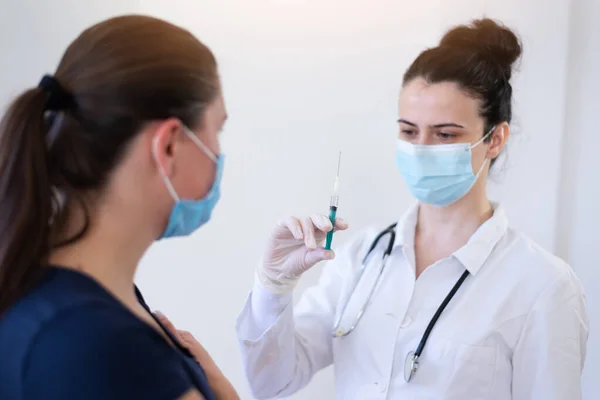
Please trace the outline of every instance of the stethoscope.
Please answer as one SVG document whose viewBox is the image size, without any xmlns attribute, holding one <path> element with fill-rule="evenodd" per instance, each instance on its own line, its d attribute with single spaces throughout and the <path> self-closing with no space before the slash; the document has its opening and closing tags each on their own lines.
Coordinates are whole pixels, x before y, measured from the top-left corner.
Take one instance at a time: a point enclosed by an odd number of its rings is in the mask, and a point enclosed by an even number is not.
<svg viewBox="0 0 600 400">
<path fill-rule="evenodd" d="M 339 337 L 346 336 L 354 330 L 358 324 L 373 294 L 382 275 L 394 245 L 396 235 L 395 230 L 397 225 L 396 222 L 378 234 L 373 241 L 367 253 L 362 262 L 361 267 L 356 276 L 353 284 L 340 313 L 335 322 L 333 330 L 333 337 Z M 389 236 L 388 244 L 383 254 L 379 272 L 368 293 L 368 295 L 363 303 L 349 328 L 345 330 L 340 328 L 341 323 L 349 303 L 366 270 L 367 263 L 371 255 L 381 239 L 388 234 Z M 444 310 L 470 273 L 466 270 L 457 281 L 438 308 L 425 330 L 418 344 L 415 351 L 410 351 L 405 360 L 404 377 L 406 382 L 410 382 L 416 373 L 419 367 L 419 360 L 432 330 Z"/>
</svg>

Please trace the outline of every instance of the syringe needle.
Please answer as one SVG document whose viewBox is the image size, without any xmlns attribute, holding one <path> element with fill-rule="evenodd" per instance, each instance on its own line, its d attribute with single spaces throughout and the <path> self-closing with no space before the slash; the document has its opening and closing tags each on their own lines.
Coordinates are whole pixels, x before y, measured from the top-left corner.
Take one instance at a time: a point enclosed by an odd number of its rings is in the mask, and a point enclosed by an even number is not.
<svg viewBox="0 0 600 400">
<path fill-rule="evenodd" d="M 341 151 L 340 151 L 338 159 L 337 173 L 336 176 L 333 189 L 333 193 L 331 197 L 330 206 L 330 211 L 329 218 L 334 228 L 335 224 L 339 198 L 338 194 L 339 180 L 341 160 Z M 327 232 L 325 250 L 331 250 L 331 245 L 333 237 L 334 229 L 330 230 L 332 231 Z"/>
</svg>

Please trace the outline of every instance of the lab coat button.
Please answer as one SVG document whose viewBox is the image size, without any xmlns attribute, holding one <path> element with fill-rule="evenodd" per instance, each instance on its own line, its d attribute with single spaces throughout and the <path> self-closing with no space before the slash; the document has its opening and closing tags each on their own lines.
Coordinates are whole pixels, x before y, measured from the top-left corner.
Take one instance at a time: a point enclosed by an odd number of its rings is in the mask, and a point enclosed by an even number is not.
<svg viewBox="0 0 600 400">
<path fill-rule="evenodd" d="M 408 317 L 405 317 L 400 326 L 401 328 L 405 328 L 409 326 L 412 322 L 412 321 L 411 317 L 407 316 Z"/>
</svg>

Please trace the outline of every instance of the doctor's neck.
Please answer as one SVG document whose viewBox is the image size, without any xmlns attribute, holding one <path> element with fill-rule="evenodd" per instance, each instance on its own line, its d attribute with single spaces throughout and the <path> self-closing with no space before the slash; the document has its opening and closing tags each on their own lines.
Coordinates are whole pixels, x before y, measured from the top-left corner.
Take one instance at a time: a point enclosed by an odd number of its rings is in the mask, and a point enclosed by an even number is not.
<svg viewBox="0 0 600 400">
<path fill-rule="evenodd" d="M 419 204 L 417 229 L 418 233 L 429 237 L 448 238 L 453 238 L 459 240 L 468 240 L 483 223 L 493 216 L 493 208 L 486 195 L 485 181 L 482 180 L 477 182 L 469 193 L 455 203 L 445 207 L 439 207 L 428 204 Z"/>
</svg>

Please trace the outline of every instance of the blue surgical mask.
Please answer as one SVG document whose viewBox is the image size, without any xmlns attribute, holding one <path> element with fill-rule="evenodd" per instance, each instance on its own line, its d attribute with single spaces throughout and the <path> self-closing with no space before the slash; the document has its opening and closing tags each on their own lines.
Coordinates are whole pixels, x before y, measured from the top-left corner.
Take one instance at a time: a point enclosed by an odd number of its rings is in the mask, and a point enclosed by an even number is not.
<svg viewBox="0 0 600 400">
<path fill-rule="evenodd" d="M 215 177 L 212 186 L 209 191 L 202 199 L 194 200 L 180 199 L 161 165 L 159 169 L 167 188 L 175 202 L 170 215 L 168 223 L 163 233 L 159 239 L 178 237 L 189 235 L 209 221 L 213 210 L 220 197 L 220 185 L 224 163 L 224 159 L 223 155 L 214 155 L 198 138 L 194 133 L 187 129 L 184 130 L 190 138 L 209 158 L 215 162 L 216 168 Z"/>
<path fill-rule="evenodd" d="M 466 143 L 435 145 L 417 145 L 398 139 L 396 155 L 396 164 L 412 195 L 420 202 L 442 207 L 450 205 L 465 196 L 470 190 L 483 170 L 488 160 L 487 157 L 476 174 L 472 170 L 472 149 L 479 145 L 493 132 L 493 128 L 475 144 Z"/>
</svg>

